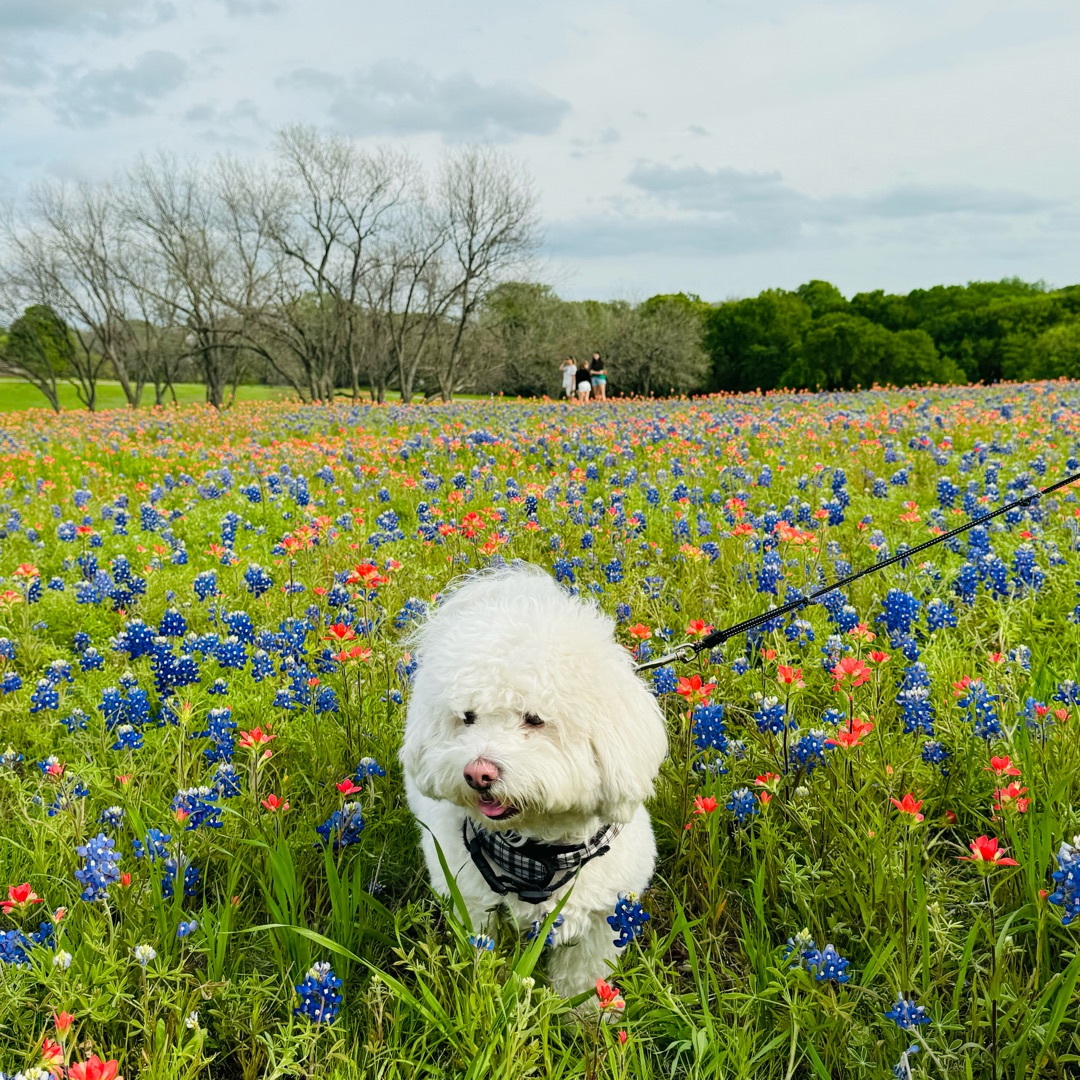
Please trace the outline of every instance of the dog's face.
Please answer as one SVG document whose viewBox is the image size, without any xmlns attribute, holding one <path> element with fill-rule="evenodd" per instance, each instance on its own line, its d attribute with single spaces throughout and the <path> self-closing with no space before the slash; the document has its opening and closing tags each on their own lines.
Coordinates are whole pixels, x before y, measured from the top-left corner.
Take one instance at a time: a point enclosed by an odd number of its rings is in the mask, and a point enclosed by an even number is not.
<svg viewBox="0 0 1080 1080">
<path fill-rule="evenodd" d="M 649 793 L 666 749 L 666 725 L 654 699 L 634 673 L 627 652 L 614 641 L 611 621 L 591 607 L 567 596 L 547 575 L 526 568 L 475 577 L 457 589 L 431 617 L 420 632 L 419 661 L 408 709 L 401 758 L 409 777 L 425 796 L 457 803 L 488 829 L 513 828 L 526 832 L 555 833 L 572 830 L 592 820 L 627 822 Z"/>
</svg>

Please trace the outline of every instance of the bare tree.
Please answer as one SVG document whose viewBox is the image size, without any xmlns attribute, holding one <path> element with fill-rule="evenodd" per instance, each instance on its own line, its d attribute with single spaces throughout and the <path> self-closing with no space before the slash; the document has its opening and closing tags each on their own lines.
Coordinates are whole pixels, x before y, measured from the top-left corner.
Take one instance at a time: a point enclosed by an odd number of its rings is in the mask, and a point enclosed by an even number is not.
<svg viewBox="0 0 1080 1080">
<path fill-rule="evenodd" d="M 444 161 L 437 188 L 446 246 L 443 269 L 447 278 L 446 312 L 452 326 L 451 339 L 436 370 L 442 400 L 449 401 L 458 390 L 467 332 L 488 295 L 496 286 L 521 272 L 538 243 L 539 221 L 534 187 L 520 165 L 493 147 L 473 146 L 462 148 Z"/>
<path fill-rule="evenodd" d="M 453 290 L 447 287 L 446 265 L 447 225 L 422 181 L 417 181 L 397 218 L 395 230 L 380 247 L 371 278 L 370 305 L 377 311 L 386 336 L 388 354 L 394 366 L 402 402 L 410 403 L 416 391 L 421 373 L 435 370 L 435 359 Z"/>
<path fill-rule="evenodd" d="M 142 158 L 130 175 L 123 206 L 149 257 L 159 265 L 157 279 L 146 287 L 155 303 L 173 308 L 185 331 L 186 356 L 193 358 L 204 382 L 207 402 L 222 407 L 230 380 L 235 381 L 238 353 L 248 347 L 243 320 L 237 312 L 251 307 L 258 274 L 251 269 L 258 265 L 261 237 L 240 236 L 222 211 L 215 179 L 191 164 L 182 166 L 174 158 L 162 155 L 154 163 Z"/>
</svg>

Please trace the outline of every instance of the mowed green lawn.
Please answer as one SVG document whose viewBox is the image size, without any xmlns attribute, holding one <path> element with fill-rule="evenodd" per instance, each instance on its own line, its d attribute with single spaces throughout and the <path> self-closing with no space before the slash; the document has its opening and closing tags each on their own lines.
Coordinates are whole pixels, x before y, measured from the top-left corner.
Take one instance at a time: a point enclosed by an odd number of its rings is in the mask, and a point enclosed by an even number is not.
<svg viewBox="0 0 1080 1080">
<path fill-rule="evenodd" d="M 9 377 L 0 377 L 0 413 L 36 408 L 51 408 L 47 399 L 36 387 L 22 380 Z M 241 385 L 237 390 L 236 401 L 279 400 L 296 396 L 291 388 L 255 385 Z M 103 381 L 98 384 L 97 409 L 123 408 L 128 404 L 118 381 Z M 175 384 L 176 399 L 179 404 L 203 403 L 206 399 L 204 386 L 198 383 Z M 59 388 L 61 409 L 80 409 L 85 407 L 79 399 L 74 387 L 63 383 Z M 153 387 L 144 390 L 142 405 L 149 406 L 154 404 Z M 172 403 L 171 394 L 168 401 Z"/>
</svg>

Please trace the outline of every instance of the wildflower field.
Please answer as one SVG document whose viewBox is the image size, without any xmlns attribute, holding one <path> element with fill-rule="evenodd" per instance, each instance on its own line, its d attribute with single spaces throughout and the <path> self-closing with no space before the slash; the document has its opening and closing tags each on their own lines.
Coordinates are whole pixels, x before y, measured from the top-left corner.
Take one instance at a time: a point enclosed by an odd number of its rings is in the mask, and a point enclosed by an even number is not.
<svg viewBox="0 0 1080 1080">
<path fill-rule="evenodd" d="M 1080 470 L 1080 386 L 1061 383 L 933 391 L 618 402 L 575 409 L 547 402 L 414 407 L 252 403 L 219 414 L 204 407 L 81 415 L 12 414 L 0 418 L 0 1064 L 4 1076 L 135 1077 L 1074 1077 L 1080 1067 L 1078 795 L 1080 504 L 1068 489 L 1023 507 L 685 665 L 649 673 L 670 724 L 670 749 L 651 808 L 661 856 L 652 889 L 611 912 L 612 934 L 624 942 L 617 971 L 599 971 L 595 1018 L 579 1023 L 543 983 L 543 937 L 478 939 L 460 914 L 431 895 L 395 758 L 412 671 L 407 632 L 456 574 L 515 557 L 538 563 L 617 620 L 619 638 L 642 659 L 784 602 Z"/>
</svg>

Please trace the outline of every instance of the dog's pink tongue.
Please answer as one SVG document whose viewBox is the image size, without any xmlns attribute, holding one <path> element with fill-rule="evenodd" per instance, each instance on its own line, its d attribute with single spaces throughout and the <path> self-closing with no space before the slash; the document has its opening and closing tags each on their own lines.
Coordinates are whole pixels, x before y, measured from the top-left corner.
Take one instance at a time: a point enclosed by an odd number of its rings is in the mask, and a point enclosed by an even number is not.
<svg viewBox="0 0 1080 1080">
<path fill-rule="evenodd" d="M 490 818 L 498 818 L 504 815 L 510 808 L 498 801 L 493 799 L 481 799 L 478 804 L 481 812 Z"/>
</svg>

